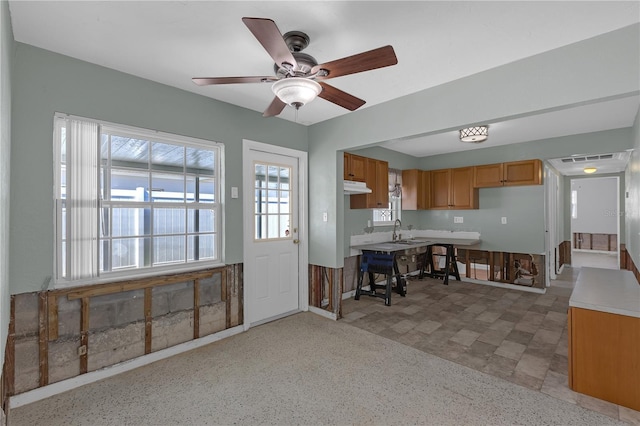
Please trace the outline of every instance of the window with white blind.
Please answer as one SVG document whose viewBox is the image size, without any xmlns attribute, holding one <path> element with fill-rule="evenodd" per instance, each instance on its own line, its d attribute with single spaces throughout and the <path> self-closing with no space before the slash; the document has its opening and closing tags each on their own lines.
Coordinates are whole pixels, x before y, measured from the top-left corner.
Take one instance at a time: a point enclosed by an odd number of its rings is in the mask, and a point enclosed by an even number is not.
<svg viewBox="0 0 640 426">
<path fill-rule="evenodd" d="M 56 233 L 55 260 L 56 282 L 62 284 L 98 282 L 115 278 L 135 277 L 221 264 L 222 233 L 221 210 L 223 144 L 76 117 L 55 114 L 55 211 Z"/>
</svg>

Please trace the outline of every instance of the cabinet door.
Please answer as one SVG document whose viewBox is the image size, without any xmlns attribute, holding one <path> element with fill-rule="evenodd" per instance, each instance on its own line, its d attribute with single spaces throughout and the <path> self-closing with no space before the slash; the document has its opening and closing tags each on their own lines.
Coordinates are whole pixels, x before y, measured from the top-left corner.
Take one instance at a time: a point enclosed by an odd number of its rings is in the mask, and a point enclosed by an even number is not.
<svg viewBox="0 0 640 426">
<path fill-rule="evenodd" d="M 375 181 L 376 183 L 372 193 L 374 195 L 375 205 L 371 206 L 374 208 L 387 208 L 389 203 L 389 189 L 388 178 L 389 174 L 388 167 L 388 162 L 379 160 L 376 160 L 375 169 L 376 177 Z"/>
<path fill-rule="evenodd" d="M 478 209 L 478 197 L 477 192 L 478 190 L 473 187 L 473 167 L 466 167 L 462 168 L 451 169 L 450 178 L 450 207 L 454 209 Z"/>
<path fill-rule="evenodd" d="M 503 186 L 503 165 L 501 162 L 496 164 L 492 164 L 476 166 L 474 168 L 474 188 L 499 187 Z"/>
<path fill-rule="evenodd" d="M 422 172 L 417 169 L 402 170 L 402 210 L 417 210 L 420 208 L 421 200 L 420 201 L 421 195 L 420 191 Z"/>
<path fill-rule="evenodd" d="M 409 169 L 402 172 L 402 210 L 419 210 L 428 209 L 430 204 L 430 172 L 416 169 Z"/>
<path fill-rule="evenodd" d="M 344 153 L 344 180 L 347 180 L 365 182 L 366 180 L 365 172 L 366 164 L 366 158 L 354 154 Z"/>
<path fill-rule="evenodd" d="M 430 176 L 431 188 L 431 198 L 430 209 L 449 209 L 450 205 L 449 199 L 450 189 L 449 191 L 450 169 L 444 169 L 442 170 L 434 170 L 430 171 L 431 177 Z"/>
<path fill-rule="evenodd" d="M 503 178 L 505 186 L 530 185 L 538 185 L 542 183 L 542 164 L 541 160 L 536 159 L 532 160 L 528 160 L 515 162 L 504 163 L 504 167 Z"/>
<path fill-rule="evenodd" d="M 364 157 L 365 161 L 365 182 L 372 192 L 368 194 L 356 194 L 350 196 L 350 207 L 353 209 L 362 209 L 387 208 L 388 204 L 388 162 Z"/>
<path fill-rule="evenodd" d="M 420 171 L 420 179 L 422 184 L 419 189 L 420 190 L 419 194 L 418 203 L 418 209 L 429 209 L 431 201 L 431 171 Z"/>
</svg>

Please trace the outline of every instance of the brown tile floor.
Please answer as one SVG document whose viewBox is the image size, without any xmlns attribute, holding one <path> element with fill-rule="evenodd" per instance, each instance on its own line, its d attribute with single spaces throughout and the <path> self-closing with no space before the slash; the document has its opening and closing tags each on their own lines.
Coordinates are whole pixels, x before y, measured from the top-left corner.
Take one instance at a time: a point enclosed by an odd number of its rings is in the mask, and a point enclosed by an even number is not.
<svg viewBox="0 0 640 426">
<path fill-rule="evenodd" d="M 393 293 L 391 306 L 385 306 L 382 299 L 363 295 L 359 301 L 348 299 L 343 302 L 343 320 L 357 327 L 405 344 L 437 356 L 608 415 L 632 424 L 640 425 L 640 412 L 571 391 L 568 387 L 567 368 L 567 311 L 569 298 L 579 270 L 568 267 L 544 294 L 534 293 L 450 280 L 447 287 L 439 279 L 409 280 L 406 298 Z"/>
</svg>

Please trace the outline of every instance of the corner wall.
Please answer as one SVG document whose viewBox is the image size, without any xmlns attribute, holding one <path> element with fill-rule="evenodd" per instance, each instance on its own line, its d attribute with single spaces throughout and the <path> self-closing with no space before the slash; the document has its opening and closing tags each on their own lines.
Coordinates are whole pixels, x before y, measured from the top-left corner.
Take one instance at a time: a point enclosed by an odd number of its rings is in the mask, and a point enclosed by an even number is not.
<svg viewBox="0 0 640 426">
<path fill-rule="evenodd" d="M 633 150 L 630 161 L 625 172 L 625 199 L 626 203 L 625 214 L 625 223 L 626 227 L 625 238 L 626 250 L 631 259 L 635 263 L 636 268 L 640 268 L 640 109 L 636 116 L 633 128 L 632 127 Z M 631 269 L 630 265 L 627 265 L 627 269 Z"/>
<path fill-rule="evenodd" d="M 2 1 L 0 5 L 0 38 L 1 42 L 0 49 L 0 367 L 4 364 L 6 343 L 8 331 L 10 304 L 9 277 L 9 244 L 10 193 L 11 126 L 11 104 L 12 100 L 11 81 L 11 72 L 13 61 L 14 42 L 11 25 L 8 2 Z M 0 404 L 3 402 L 0 397 Z"/>
</svg>

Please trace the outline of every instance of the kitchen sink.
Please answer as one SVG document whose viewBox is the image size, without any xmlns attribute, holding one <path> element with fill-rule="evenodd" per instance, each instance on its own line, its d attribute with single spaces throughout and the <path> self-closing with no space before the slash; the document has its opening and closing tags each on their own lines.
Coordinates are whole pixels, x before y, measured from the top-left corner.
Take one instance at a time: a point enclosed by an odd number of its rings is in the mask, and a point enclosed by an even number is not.
<svg viewBox="0 0 640 426">
<path fill-rule="evenodd" d="M 404 239 L 406 240 L 400 240 L 390 241 L 389 243 L 393 244 L 408 245 L 412 245 L 424 243 L 420 240 L 416 240 L 412 239 L 410 240 Z"/>
</svg>

